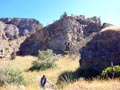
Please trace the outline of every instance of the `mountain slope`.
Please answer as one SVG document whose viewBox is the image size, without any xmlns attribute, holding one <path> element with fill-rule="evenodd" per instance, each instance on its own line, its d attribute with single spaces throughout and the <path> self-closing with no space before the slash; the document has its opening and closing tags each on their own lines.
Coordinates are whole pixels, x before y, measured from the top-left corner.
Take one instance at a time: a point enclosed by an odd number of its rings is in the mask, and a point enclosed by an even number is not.
<svg viewBox="0 0 120 90">
<path fill-rule="evenodd" d="M 70 53 L 79 53 L 79 49 L 82 47 L 83 39 L 85 42 L 85 38 L 88 37 L 94 33 L 96 33 L 100 31 L 101 29 L 101 23 L 99 18 L 95 17 L 90 18 L 86 18 L 83 16 L 67 16 L 63 17 L 59 20 L 58 20 L 51 24 L 45 27 L 41 30 L 38 32 L 37 32 L 29 38 L 28 37 L 24 43 L 23 42 L 20 48 L 20 54 L 37 54 L 38 50 L 52 49 L 56 52 L 59 53 L 63 53 L 65 51 L 70 51 Z"/>
</svg>

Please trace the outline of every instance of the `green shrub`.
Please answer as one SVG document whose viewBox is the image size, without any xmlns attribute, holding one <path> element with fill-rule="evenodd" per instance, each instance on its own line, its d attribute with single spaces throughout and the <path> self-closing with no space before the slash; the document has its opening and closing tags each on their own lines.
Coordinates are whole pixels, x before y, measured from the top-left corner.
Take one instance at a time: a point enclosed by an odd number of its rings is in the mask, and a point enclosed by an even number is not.
<svg viewBox="0 0 120 90">
<path fill-rule="evenodd" d="M 19 37 L 19 35 L 13 35 L 13 39 L 18 39 Z"/>
<path fill-rule="evenodd" d="M 29 68 L 30 71 L 39 70 L 40 70 L 40 62 L 36 61 L 33 61 L 32 63 L 32 67 Z"/>
<path fill-rule="evenodd" d="M 0 67 L 0 85 L 9 84 L 14 84 L 21 85 L 25 85 L 26 83 L 26 81 L 24 77 L 20 71 L 18 70 L 17 70 L 10 68 L 6 67 L 2 67 L 1 69 Z"/>
<path fill-rule="evenodd" d="M 112 66 L 105 68 L 107 69 L 102 70 L 102 72 L 100 76 L 102 77 L 100 78 L 119 78 L 120 76 L 120 66 L 118 65 L 114 66 L 112 68 Z"/>
<path fill-rule="evenodd" d="M 50 49 L 45 50 L 47 51 L 39 51 L 38 56 L 38 60 L 43 61 L 55 61 L 56 59 L 56 54 L 52 52 L 54 51 Z"/>
<path fill-rule="evenodd" d="M 16 57 L 16 52 L 12 52 L 11 55 L 11 60 L 14 60 Z"/>
<path fill-rule="evenodd" d="M 69 53 L 69 51 L 64 51 L 63 55 L 68 55 Z"/>
<path fill-rule="evenodd" d="M 45 70 L 51 68 L 55 68 L 56 66 L 57 65 L 53 62 L 43 62 L 35 61 L 32 63 L 32 67 L 28 70 L 32 71 L 37 70 L 37 71 L 40 70 Z"/>
<path fill-rule="evenodd" d="M 45 70 L 51 68 L 55 68 L 56 66 L 55 61 L 57 60 L 56 55 L 57 54 L 54 54 L 52 50 L 48 49 L 45 51 L 39 51 L 38 58 L 38 60 L 37 61 L 33 61 L 32 66 L 32 67 L 28 69 L 32 71 L 37 70 L 37 71 L 40 70 Z"/>
<path fill-rule="evenodd" d="M 59 76 L 57 80 L 57 84 L 61 87 L 62 87 L 66 84 L 70 82 L 72 82 L 78 80 L 79 78 L 90 79 L 90 81 L 93 77 L 97 77 L 100 73 L 95 67 L 89 67 L 87 68 L 79 68 L 74 72 L 70 71 L 66 71 L 64 72 L 60 75 Z"/>
<path fill-rule="evenodd" d="M 76 79 L 75 74 L 71 71 L 66 71 L 64 72 L 58 77 L 57 84 L 62 84 L 68 82 L 74 81 Z"/>
<path fill-rule="evenodd" d="M 56 66 L 57 65 L 53 62 L 43 62 L 45 63 L 41 63 L 40 66 L 40 70 L 45 70 L 49 68 L 55 68 Z"/>
</svg>

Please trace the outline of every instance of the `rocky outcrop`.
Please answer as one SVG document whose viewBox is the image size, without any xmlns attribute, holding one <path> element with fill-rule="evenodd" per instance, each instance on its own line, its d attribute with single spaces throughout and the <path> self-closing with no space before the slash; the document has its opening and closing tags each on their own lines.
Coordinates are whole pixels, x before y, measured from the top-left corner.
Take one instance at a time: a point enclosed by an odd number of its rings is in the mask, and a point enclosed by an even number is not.
<svg viewBox="0 0 120 90">
<path fill-rule="evenodd" d="M 29 38 L 21 45 L 20 49 L 20 53 L 23 54 L 31 52 L 31 54 L 38 52 L 39 49 L 43 50 L 46 49 L 54 49 L 52 50 L 57 51 L 57 53 L 67 51 L 65 50 L 70 51 L 71 54 L 74 54 L 79 53 L 79 49 L 82 47 L 84 42 L 86 42 L 86 37 L 89 37 L 92 33 L 97 32 L 99 32 L 101 29 L 101 24 L 99 18 L 95 17 L 91 18 L 86 18 L 83 16 L 67 16 L 63 17 L 59 20 L 55 21 L 54 23 L 47 26 L 43 28 L 44 29 L 40 31 L 33 35 Z"/>
<path fill-rule="evenodd" d="M 119 43 L 120 39 L 120 27 L 112 26 L 108 27 L 105 28 L 96 35 L 94 36 L 92 40 L 87 43 L 85 47 L 82 48 L 80 52 L 81 56 L 80 65 L 82 67 L 89 67 L 93 66 L 99 69 L 100 70 L 101 70 L 109 66 L 111 66 L 111 64 L 116 65 L 120 65 L 120 41 Z"/>
<path fill-rule="evenodd" d="M 19 35 L 19 30 L 15 25 L 11 24 L 6 24 L 0 21 L 0 59 L 2 57 L 6 57 L 10 55 L 13 51 L 18 51 L 19 49 L 20 44 L 24 41 L 24 38 L 23 37 L 19 38 L 16 37 Z M 18 39 L 15 39 L 16 38 Z"/>
<path fill-rule="evenodd" d="M 87 37 L 93 33 L 94 32 L 99 32 L 101 29 L 101 25 L 102 27 L 100 18 L 96 17 L 96 16 L 89 18 L 85 18 L 85 16 L 83 15 L 79 15 L 81 16 L 75 16 L 75 18 L 84 28 L 83 27 L 84 36 Z"/>
<path fill-rule="evenodd" d="M 9 24 L 5 24 L 2 22 L 0 22 L 0 38 L 6 40 L 10 39 L 11 41 L 13 38 L 17 38 L 18 35 L 19 37 L 19 30 L 15 25 Z"/>
<path fill-rule="evenodd" d="M 42 28 L 43 27 L 41 23 L 38 21 L 34 19 L 28 18 L 0 18 L 0 21 L 4 22 L 6 24 L 11 24 L 15 26 L 19 29 L 19 35 L 21 36 L 25 36 L 30 35 L 36 32 L 36 30 L 38 30 Z M 13 26 L 12 29 L 14 28 Z"/>
<path fill-rule="evenodd" d="M 9 55 L 14 51 L 19 51 L 19 48 L 21 44 L 25 39 L 27 37 L 28 37 L 34 33 L 42 28 L 42 24 L 38 23 L 40 22 L 34 19 L 17 18 L 16 18 L 0 18 L 0 51 L 3 51 L 4 49 L 5 53 L 4 53 L 5 55 L 9 53 Z"/>
</svg>

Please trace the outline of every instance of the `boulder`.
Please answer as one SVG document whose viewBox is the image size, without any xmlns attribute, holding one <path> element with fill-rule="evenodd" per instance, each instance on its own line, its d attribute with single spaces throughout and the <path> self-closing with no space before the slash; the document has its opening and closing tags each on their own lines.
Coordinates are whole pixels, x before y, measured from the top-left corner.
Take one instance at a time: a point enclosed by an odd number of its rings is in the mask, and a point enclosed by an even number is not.
<svg viewBox="0 0 120 90">
<path fill-rule="evenodd" d="M 120 27 L 114 26 L 109 26 L 111 27 L 107 27 L 103 29 L 97 34 L 87 43 L 85 47 L 83 47 L 80 51 L 81 57 L 80 62 L 80 66 L 83 67 L 91 67 L 93 66 L 99 69 L 100 70 L 101 70 L 109 66 L 114 65 L 120 65 L 120 41 L 119 43 L 120 39 Z"/>
</svg>

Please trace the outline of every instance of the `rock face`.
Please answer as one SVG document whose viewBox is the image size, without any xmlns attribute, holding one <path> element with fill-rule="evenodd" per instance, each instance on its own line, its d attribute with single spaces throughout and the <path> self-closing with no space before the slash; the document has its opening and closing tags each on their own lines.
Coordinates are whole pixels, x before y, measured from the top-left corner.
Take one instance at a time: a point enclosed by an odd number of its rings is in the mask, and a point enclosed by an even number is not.
<svg viewBox="0 0 120 90">
<path fill-rule="evenodd" d="M 110 26 L 111 27 L 107 27 L 101 31 L 96 35 L 94 36 L 92 40 L 87 43 L 85 47 L 82 48 L 80 52 L 81 56 L 80 65 L 82 67 L 89 67 L 94 66 L 100 70 L 101 70 L 109 66 L 111 66 L 111 63 L 113 63 L 113 65 L 120 65 L 120 41 L 119 43 L 120 39 L 120 27 Z"/>
<path fill-rule="evenodd" d="M 21 44 L 25 39 L 25 38 L 30 36 L 31 35 L 37 31 L 35 30 L 40 30 L 42 28 L 42 24 L 40 24 L 37 20 L 33 19 L 17 18 L 0 18 L 0 54 L 0 56 L 2 52 L 1 51 L 5 50 L 4 51 L 5 53 L 3 54 L 7 55 L 8 53 L 10 54 L 14 51 L 18 51 Z"/>
<path fill-rule="evenodd" d="M 0 21 L 4 22 L 6 24 L 11 24 L 15 26 L 19 29 L 19 35 L 22 36 L 30 35 L 36 32 L 36 29 L 41 29 L 43 27 L 41 23 L 38 21 L 34 19 L 28 18 L 0 18 Z M 14 29 L 14 27 L 10 27 L 13 29 Z"/>
<path fill-rule="evenodd" d="M 20 53 L 23 54 L 28 53 L 26 52 L 31 52 L 31 54 L 38 52 L 39 49 L 44 50 L 50 48 L 48 49 L 53 49 L 55 51 L 59 52 L 70 51 L 70 53 L 79 53 L 79 49 L 82 47 L 83 39 L 85 42 L 85 38 L 90 36 L 93 32 L 99 32 L 101 29 L 101 24 L 99 18 L 95 17 L 91 18 L 86 18 L 83 16 L 66 16 L 64 17 L 63 17 L 59 20 L 55 21 L 54 23 L 47 26 L 43 28 L 44 29 L 40 31 L 33 35 L 29 38 L 21 45 L 20 49 Z M 32 48 L 33 51 L 32 52 L 30 48 Z"/>
<path fill-rule="evenodd" d="M 5 40 L 15 38 L 16 36 L 16 39 L 18 35 L 19 37 L 19 30 L 15 25 L 9 24 L 5 24 L 2 22 L 0 22 L 0 38 Z"/>
</svg>

